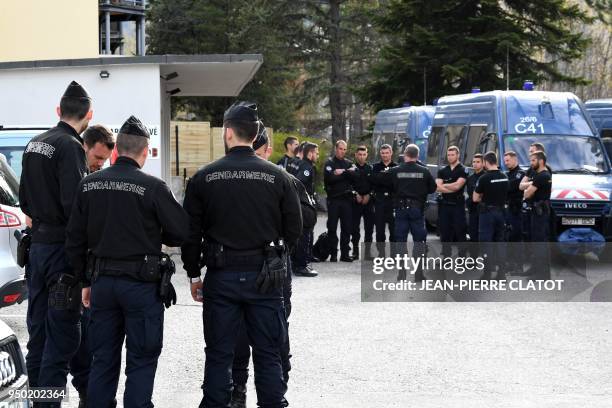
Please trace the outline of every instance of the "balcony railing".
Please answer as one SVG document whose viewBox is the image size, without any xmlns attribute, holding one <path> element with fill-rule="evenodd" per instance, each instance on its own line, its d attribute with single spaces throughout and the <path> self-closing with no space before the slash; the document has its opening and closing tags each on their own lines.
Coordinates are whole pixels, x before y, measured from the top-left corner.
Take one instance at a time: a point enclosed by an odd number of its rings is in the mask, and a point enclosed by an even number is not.
<svg viewBox="0 0 612 408">
<path fill-rule="evenodd" d="M 136 8 L 141 9 L 146 7 L 146 0 L 99 0 L 99 4 L 102 5 L 114 6 L 123 7 Z"/>
</svg>

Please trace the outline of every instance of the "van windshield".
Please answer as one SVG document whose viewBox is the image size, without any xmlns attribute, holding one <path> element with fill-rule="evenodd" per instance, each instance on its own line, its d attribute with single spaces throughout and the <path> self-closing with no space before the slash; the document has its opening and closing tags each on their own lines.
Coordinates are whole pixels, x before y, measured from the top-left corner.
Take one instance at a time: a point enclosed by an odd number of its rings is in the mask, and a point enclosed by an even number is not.
<svg viewBox="0 0 612 408">
<path fill-rule="evenodd" d="M 540 143 L 544 145 L 546 151 L 547 163 L 555 173 L 608 173 L 608 166 L 600 140 L 594 137 L 584 136 L 534 135 L 525 136 L 521 135 L 506 135 L 504 138 L 504 152 L 512 151 L 516 152 L 521 166 L 530 166 L 529 153 L 529 146 L 533 143 Z"/>
</svg>

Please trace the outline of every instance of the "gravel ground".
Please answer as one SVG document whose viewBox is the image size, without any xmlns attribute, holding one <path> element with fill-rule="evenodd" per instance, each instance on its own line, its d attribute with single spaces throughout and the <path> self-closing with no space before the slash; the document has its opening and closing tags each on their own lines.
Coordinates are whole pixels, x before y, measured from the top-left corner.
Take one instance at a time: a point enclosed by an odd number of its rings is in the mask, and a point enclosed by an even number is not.
<svg viewBox="0 0 612 408">
<path fill-rule="evenodd" d="M 316 278 L 294 278 L 293 305 L 290 329 L 293 367 L 287 398 L 293 407 L 470 407 L 612 407 L 612 303 L 361 303 L 359 263 L 315 264 L 320 276 Z M 181 271 L 175 281 L 180 303 L 166 312 L 164 350 L 160 359 L 153 401 L 157 407 L 197 407 L 200 399 L 204 360 L 200 305 L 191 300 L 186 279 Z M 27 337 L 24 304 L 0 310 L 0 317 L 15 330 L 24 348 Z M 256 407 L 255 391 L 250 377 L 248 407 Z M 76 391 L 72 390 L 72 399 L 64 406 L 77 407 Z M 318 233 L 324 228 L 324 219 L 319 219 Z"/>
</svg>

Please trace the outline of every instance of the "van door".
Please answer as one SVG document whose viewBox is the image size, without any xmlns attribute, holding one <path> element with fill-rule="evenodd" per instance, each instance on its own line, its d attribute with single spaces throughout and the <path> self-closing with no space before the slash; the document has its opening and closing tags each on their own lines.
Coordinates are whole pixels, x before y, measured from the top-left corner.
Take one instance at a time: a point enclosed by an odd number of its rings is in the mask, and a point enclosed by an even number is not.
<svg viewBox="0 0 612 408">
<path fill-rule="evenodd" d="M 428 140 L 427 145 L 426 164 L 428 169 L 434 178 L 436 178 L 441 161 L 441 151 L 444 150 L 442 145 L 443 137 L 445 133 L 445 126 L 432 127 Z M 428 196 L 428 205 L 425 212 L 425 217 L 428 225 L 435 226 L 437 222 L 437 203 L 435 198 L 436 192 Z"/>
<path fill-rule="evenodd" d="M 600 133 L 600 136 L 604 145 L 604 146 L 609 158 L 612 160 L 612 128 L 608 129 L 602 129 Z"/>
<path fill-rule="evenodd" d="M 472 160 L 473 156 L 477 153 L 486 153 L 480 150 L 485 147 L 481 144 L 481 140 L 483 139 L 486 134 L 487 130 L 487 124 L 476 124 L 470 126 L 467 134 L 467 138 L 465 146 L 465 153 L 463 161 L 464 166 L 471 167 Z"/>
</svg>

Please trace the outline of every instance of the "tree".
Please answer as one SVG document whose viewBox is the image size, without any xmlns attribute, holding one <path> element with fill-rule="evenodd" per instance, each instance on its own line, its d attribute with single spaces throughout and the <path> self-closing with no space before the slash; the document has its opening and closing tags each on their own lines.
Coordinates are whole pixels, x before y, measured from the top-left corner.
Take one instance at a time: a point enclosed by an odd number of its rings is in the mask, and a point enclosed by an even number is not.
<svg viewBox="0 0 612 408">
<path fill-rule="evenodd" d="M 370 21 L 371 11 L 379 6 L 379 1 L 337 0 L 297 0 L 293 2 L 295 11 L 291 17 L 301 22 L 301 32 L 294 37 L 295 42 L 302 53 L 302 62 L 306 76 L 303 83 L 303 105 L 321 106 L 329 111 L 329 121 L 323 124 L 331 124 L 333 141 L 346 138 L 346 127 L 349 117 L 357 130 L 355 133 L 360 133 L 361 111 L 360 104 L 354 96 L 354 88 L 363 84 L 369 70 L 369 61 L 372 55 L 373 46 L 379 38 Z"/>
<path fill-rule="evenodd" d="M 253 79 L 240 94 L 240 98 L 258 102 L 260 114 L 268 126 L 292 130 L 295 126 L 295 115 L 300 100 L 295 96 L 296 84 L 300 71 L 296 62 L 297 52 L 288 33 L 294 31 L 295 20 L 285 18 L 291 11 L 291 1 L 257 0 L 151 0 L 148 17 L 149 23 L 149 49 L 152 53 L 165 54 L 257 53 L 263 54 L 264 63 Z M 186 109 L 195 113 L 197 118 L 211 121 L 215 126 L 221 123 L 224 110 L 232 103 L 232 98 L 179 98 L 173 109 Z"/>
<path fill-rule="evenodd" d="M 590 18 L 579 6 L 556 0 L 524 1 L 520 0 L 392 0 L 376 19 L 376 25 L 387 40 L 373 68 L 374 79 L 360 91 L 360 95 L 376 109 L 400 106 L 405 102 L 421 104 L 443 95 L 469 92 L 472 87 L 479 86 L 482 90 L 505 89 L 507 85 L 512 89 L 520 89 L 523 81 L 529 79 L 539 82 L 545 79 L 572 84 L 582 84 L 587 82 L 579 76 L 567 75 L 557 69 L 557 63 L 575 60 L 581 56 L 589 41 L 579 32 L 573 32 L 568 26 L 569 22 L 589 22 Z M 538 59 L 545 53 L 550 60 Z"/>
</svg>

